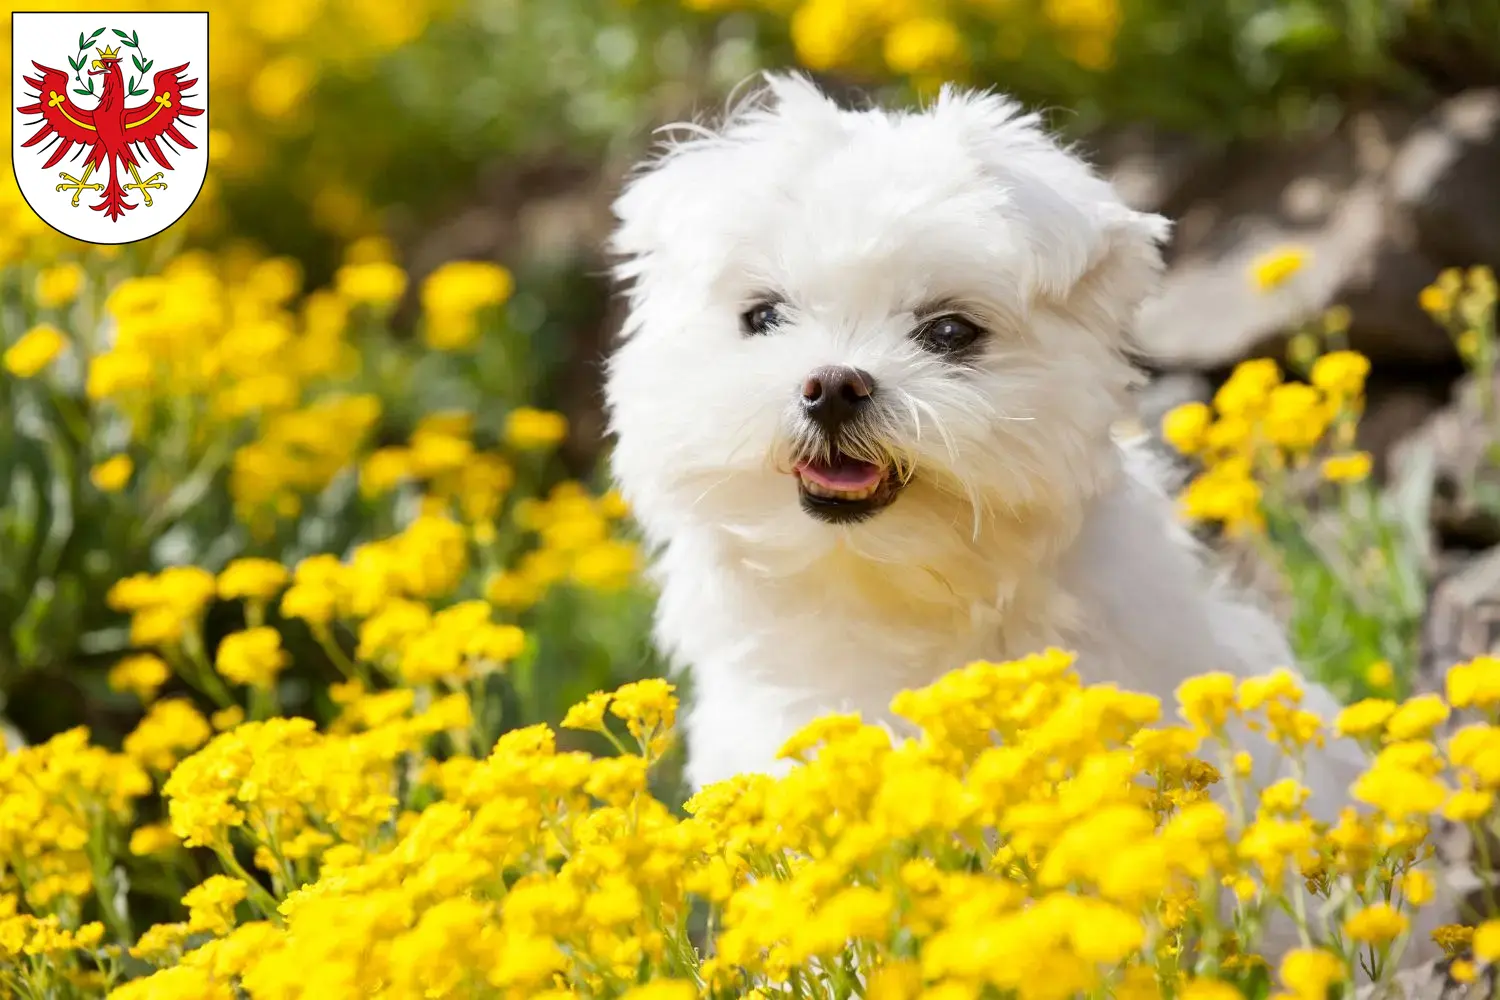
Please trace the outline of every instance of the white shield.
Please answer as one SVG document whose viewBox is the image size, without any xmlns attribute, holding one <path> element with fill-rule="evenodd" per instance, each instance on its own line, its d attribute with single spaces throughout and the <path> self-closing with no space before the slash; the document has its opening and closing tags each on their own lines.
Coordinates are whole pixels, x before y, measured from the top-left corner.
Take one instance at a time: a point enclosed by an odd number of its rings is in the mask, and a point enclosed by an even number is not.
<svg viewBox="0 0 1500 1000">
<path fill-rule="evenodd" d="M 206 178 L 209 141 L 208 16 L 207 12 L 155 12 L 33 13 L 12 13 L 12 164 L 20 190 L 34 212 L 56 230 L 80 240 L 100 244 L 125 244 L 159 234 L 181 218 L 196 198 Z"/>
</svg>

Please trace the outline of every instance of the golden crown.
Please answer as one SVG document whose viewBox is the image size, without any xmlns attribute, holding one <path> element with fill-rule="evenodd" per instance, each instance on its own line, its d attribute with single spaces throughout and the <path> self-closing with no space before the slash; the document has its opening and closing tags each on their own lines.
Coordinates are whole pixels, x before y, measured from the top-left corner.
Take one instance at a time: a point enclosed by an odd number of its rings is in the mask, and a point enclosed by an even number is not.
<svg viewBox="0 0 1500 1000">
<path fill-rule="evenodd" d="M 106 46 L 104 49 L 96 49 L 99 59 L 118 59 L 119 55 L 119 49 Z"/>
</svg>

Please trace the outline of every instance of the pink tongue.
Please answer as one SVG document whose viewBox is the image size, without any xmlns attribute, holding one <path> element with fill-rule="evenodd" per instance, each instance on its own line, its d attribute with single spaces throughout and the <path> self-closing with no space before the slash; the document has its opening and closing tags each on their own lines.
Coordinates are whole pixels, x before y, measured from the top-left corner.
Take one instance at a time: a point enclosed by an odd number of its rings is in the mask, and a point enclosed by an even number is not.
<svg viewBox="0 0 1500 1000">
<path fill-rule="evenodd" d="M 797 470 L 800 475 L 825 488 L 846 491 L 857 491 L 873 486 L 881 479 L 882 471 L 878 466 L 858 460 L 845 458 L 832 465 L 817 463 L 798 463 Z"/>
</svg>

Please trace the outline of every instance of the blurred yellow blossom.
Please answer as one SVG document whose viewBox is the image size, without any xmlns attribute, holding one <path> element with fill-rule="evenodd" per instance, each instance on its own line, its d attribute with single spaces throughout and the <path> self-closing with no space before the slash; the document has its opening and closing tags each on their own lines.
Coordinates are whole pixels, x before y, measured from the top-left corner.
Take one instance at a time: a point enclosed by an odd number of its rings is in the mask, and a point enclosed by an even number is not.
<svg viewBox="0 0 1500 1000">
<path fill-rule="evenodd" d="M 1297 1000 L 1325 1000 L 1331 986 L 1346 981 L 1347 971 L 1343 961 L 1336 954 L 1320 949 L 1303 949 L 1291 950 L 1282 960 L 1279 971 L 1282 982 Z"/>
<path fill-rule="evenodd" d="M 550 448 L 558 444 L 566 437 L 568 429 L 567 420 L 562 414 L 528 407 L 518 407 L 507 415 L 504 432 L 506 440 L 512 447 L 523 450 L 538 450 Z"/>
<path fill-rule="evenodd" d="M 84 267 L 75 262 L 65 262 L 45 269 L 38 273 L 36 280 L 36 296 L 38 305 L 46 309 L 58 308 L 72 302 L 78 297 L 85 279 Z"/>
<path fill-rule="evenodd" d="M 246 599 L 266 600 L 274 596 L 285 587 L 290 577 L 288 570 L 279 562 L 261 558 L 242 558 L 230 562 L 220 573 L 217 579 L 218 595 L 225 600 Z"/>
<path fill-rule="evenodd" d="M 1343 455 L 1332 456 L 1323 460 L 1321 470 L 1323 477 L 1330 482 L 1341 483 L 1358 483 L 1369 477 L 1372 469 L 1372 456 L 1367 452 L 1362 451 Z"/>
<path fill-rule="evenodd" d="M 335 275 L 335 286 L 340 295 L 354 303 L 385 307 L 394 303 L 404 293 L 407 283 L 407 275 L 398 265 L 383 261 L 374 261 L 369 263 L 343 265 Z"/>
<path fill-rule="evenodd" d="M 887 65 L 896 72 L 908 75 L 947 70 L 950 74 L 962 57 L 963 39 L 955 25 L 947 19 L 927 16 L 914 18 L 897 23 L 885 36 L 884 55 Z"/>
<path fill-rule="evenodd" d="M 1474 957 L 1481 962 L 1500 964 L 1500 919 L 1491 919 L 1481 924 L 1473 930 L 1472 945 Z"/>
<path fill-rule="evenodd" d="M 1311 255 L 1306 249 L 1295 246 L 1284 246 L 1272 250 L 1258 257 L 1251 263 L 1250 274 L 1253 285 L 1260 292 L 1271 292 L 1283 286 L 1308 265 Z"/>
<path fill-rule="evenodd" d="M 1409 924 L 1409 919 L 1388 903 L 1380 902 L 1359 911 L 1345 921 L 1344 930 L 1355 941 L 1379 945 L 1388 943 L 1406 930 Z"/>
<path fill-rule="evenodd" d="M 218 672 L 231 682 L 266 689 L 270 688 L 279 674 L 288 664 L 289 658 L 281 646 L 280 632 L 265 626 L 229 634 L 221 642 L 217 652 L 215 664 Z"/>
<path fill-rule="evenodd" d="M 129 455 L 119 454 L 111 457 L 93 467 L 90 471 L 90 481 L 103 492 L 117 492 L 127 484 L 133 472 L 133 463 Z"/>
<path fill-rule="evenodd" d="M 476 315 L 480 310 L 501 304 L 511 296 L 513 281 L 509 271 L 499 265 L 478 261 L 453 261 L 439 267 L 423 281 L 421 298 L 426 321 L 424 336 L 429 347 L 440 350 L 454 350 L 467 346 L 477 333 Z"/>
<path fill-rule="evenodd" d="M 3 358 L 5 369 L 18 378 L 32 378 L 40 372 L 67 347 L 67 339 L 57 328 L 49 324 L 41 324 L 30 329 L 4 352 Z"/>
<path fill-rule="evenodd" d="M 1203 446 L 1206 433 L 1213 419 L 1212 412 L 1206 404 L 1195 401 L 1179 405 L 1166 414 L 1162 423 L 1162 433 L 1166 441 L 1184 455 L 1195 455 Z"/>
<path fill-rule="evenodd" d="M 127 656 L 121 659 L 108 672 L 108 683 L 113 690 L 133 693 L 142 703 L 149 703 L 171 676 L 170 668 L 160 657 L 150 653 Z"/>
</svg>

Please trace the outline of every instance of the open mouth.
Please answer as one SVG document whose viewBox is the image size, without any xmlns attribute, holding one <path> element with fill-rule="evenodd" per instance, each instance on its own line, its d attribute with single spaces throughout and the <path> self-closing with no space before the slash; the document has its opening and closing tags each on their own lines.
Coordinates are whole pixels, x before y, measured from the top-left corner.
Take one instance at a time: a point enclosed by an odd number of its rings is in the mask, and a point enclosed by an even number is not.
<svg viewBox="0 0 1500 1000">
<path fill-rule="evenodd" d="M 802 507 L 809 515 L 830 523 L 852 523 L 869 517 L 892 502 L 900 486 L 890 469 L 845 455 L 835 450 L 827 459 L 799 462 L 795 468 Z"/>
</svg>

